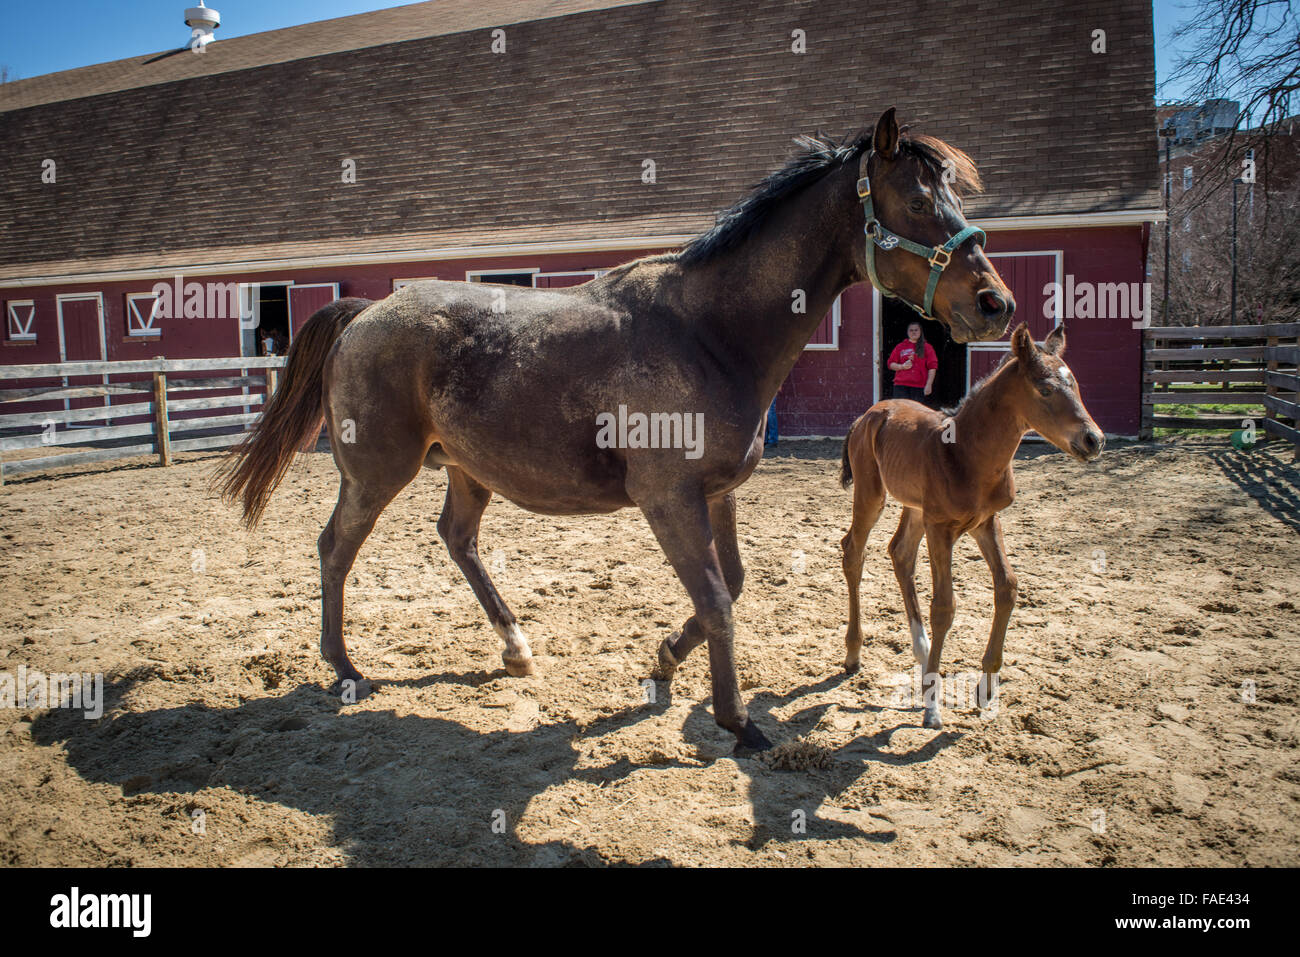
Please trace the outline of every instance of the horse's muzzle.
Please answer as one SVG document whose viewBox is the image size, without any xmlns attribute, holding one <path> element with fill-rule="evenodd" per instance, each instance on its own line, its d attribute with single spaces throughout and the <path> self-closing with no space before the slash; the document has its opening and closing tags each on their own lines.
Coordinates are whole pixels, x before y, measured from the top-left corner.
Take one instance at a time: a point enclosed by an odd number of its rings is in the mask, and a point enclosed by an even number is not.
<svg viewBox="0 0 1300 957">
<path fill-rule="evenodd" d="M 1081 461 L 1090 462 L 1096 459 L 1101 453 L 1105 445 L 1105 438 L 1103 433 L 1094 429 L 1089 429 L 1070 443 L 1070 451 Z"/>
</svg>

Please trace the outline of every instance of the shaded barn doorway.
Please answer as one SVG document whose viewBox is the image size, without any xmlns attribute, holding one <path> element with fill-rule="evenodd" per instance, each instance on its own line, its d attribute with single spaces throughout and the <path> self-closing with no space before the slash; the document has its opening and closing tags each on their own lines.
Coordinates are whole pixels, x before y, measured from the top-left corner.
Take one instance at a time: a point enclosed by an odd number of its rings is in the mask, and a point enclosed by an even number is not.
<svg viewBox="0 0 1300 957">
<path fill-rule="evenodd" d="M 935 409 L 955 404 L 965 395 L 967 378 L 967 345 L 954 342 L 943 324 L 937 321 L 922 319 L 913 309 L 899 301 L 882 297 L 881 304 L 879 380 L 881 384 L 880 399 L 892 398 L 893 373 L 888 367 L 888 359 L 894 347 L 906 338 L 908 325 L 915 320 L 920 322 L 925 340 L 935 351 L 938 363 L 932 394 L 925 403 Z"/>
</svg>

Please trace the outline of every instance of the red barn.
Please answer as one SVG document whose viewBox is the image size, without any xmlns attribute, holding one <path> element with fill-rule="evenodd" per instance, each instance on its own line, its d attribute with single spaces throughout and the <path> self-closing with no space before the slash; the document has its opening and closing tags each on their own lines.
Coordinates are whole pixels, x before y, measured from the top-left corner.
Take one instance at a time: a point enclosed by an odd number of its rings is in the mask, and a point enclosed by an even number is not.
<svg viewBox="0 0 1300 957">
<path fill-rule="evenodd" d="M 1145 282 L 1148 227 L 1159 218 L 1151 7 L 1137 0 L 1052 0 L 1024 9 L 958 0 L 921 17 L 911 0 L 719 3 L 666 0 L 440 0 L 257 34 L 0 85 L 0 300 L 5 326 L 0 362 L 23 364 L 64 360 L 253 356 L 288 340 L 310 312 L 337 295 L 383 298 L 404 281 L 428 277 L 555 285 L 576 283 L 629 258 L 679 247 L 787 157 L 791 137 L 814 130 L 849 133 L 896 105 L 901 118 L 968 151 L 980 166 L 987 189 L 966 206 L 1037 338 L 1064 319 L 1074 368 L 1095 417 L 1110 434 L 1137 434 L 1140 410 L 1140 334 L 1127 292 Z M 846 293 L 810 343 L 777 399 L 783 435 L 836 435 L 890 387 L 883 360 L 913 314 L 862 285 Z M 936 323 L 925 332 L 940 354 L 937 400 L 955 400 L 1002 356 L 1003 343 L 954 344 Z"/>
</svg>

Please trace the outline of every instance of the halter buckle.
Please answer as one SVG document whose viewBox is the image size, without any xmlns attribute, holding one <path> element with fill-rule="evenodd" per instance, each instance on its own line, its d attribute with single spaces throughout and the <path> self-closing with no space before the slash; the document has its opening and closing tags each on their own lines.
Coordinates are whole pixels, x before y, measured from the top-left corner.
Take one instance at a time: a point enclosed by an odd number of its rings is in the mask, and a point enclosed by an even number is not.
<svg viewBox="0 0 1300 957">
<path fill-rule="evenodd" d="M 940 247 L 934 247 L 933 255 L 928 261 L 932 267 L 936 267 L 942 270 L 951 262 L 951 253 Z"/>
<path fill-rule="evenodd" d="M 856 187 L 859 198 L 864 199 L 870 195 L 870 187 L 869 178 L 864 176 L 857 181 Z"/>
</svg>

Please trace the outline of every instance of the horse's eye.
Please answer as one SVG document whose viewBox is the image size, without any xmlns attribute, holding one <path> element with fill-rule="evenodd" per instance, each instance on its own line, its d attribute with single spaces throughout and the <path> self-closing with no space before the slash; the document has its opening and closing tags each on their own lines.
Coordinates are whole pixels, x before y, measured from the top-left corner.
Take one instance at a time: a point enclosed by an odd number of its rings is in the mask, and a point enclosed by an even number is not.
<svg viewBox="0 0 1300 957">
<path fill-rule="evenodd" d="M 911 211 L 918 213 L 922 213 L 925 208 L 924 202 L 920 199 L 915 199 L 911 201 L 910 206 Z"/>
<path fill-rule="evenodd" d="M 1039 394 L 1043 397 L 1048 397 L 1052 394 L 1053 388 L 1049 385 L 1040 384 L 1037 388 Z"/>
</svg>

